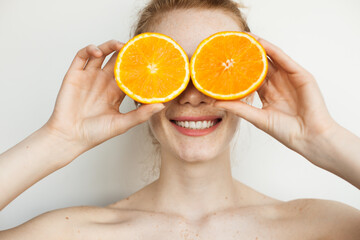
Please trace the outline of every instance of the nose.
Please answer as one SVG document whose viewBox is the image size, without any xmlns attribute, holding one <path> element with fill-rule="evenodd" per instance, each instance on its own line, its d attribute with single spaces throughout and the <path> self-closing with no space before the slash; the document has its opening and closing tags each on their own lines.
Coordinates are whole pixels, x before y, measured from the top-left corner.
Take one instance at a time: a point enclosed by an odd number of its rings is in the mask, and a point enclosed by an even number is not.
<svg viewBox="0 0 360 240">
<path fill-rule="evenodd" d="M 190 81 L 188 85 L 184 91 L 180 94 L 178 98 L 178 102 L 181 104 L 189 104 L 192 106 L 198 106 L 203 103 L 206 104 L 211 104 L 215 102 L 216 100 L 210 97 L 205 95 L 196 89 L 191 80 Z"/>
</svg>

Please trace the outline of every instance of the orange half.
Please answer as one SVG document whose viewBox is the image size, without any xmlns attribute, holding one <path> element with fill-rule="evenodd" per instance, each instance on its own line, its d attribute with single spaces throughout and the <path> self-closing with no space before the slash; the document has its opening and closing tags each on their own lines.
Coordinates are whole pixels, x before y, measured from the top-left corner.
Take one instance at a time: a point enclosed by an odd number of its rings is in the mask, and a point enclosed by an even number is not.
<svg viewBox="0 0 360 240">
<path fill-rule="evenodd" d="M 157 33 L 142 33 L 133 38 L 126 43 L 120 51 L 117 57 L 114 69 L 114 73 L 117 84 L 124 93 L 136 101 L 143 103 L 151 103 L 166 102 L 171 100 L 178 96 L 186 87 L 190 79 L 189 60 L 185 51 L 172 39 L 165 35 Z"/>
<path fill-rule="evenodd" d="M 213 35 L 202 41 L 197 48 L 190 61 L 191 77 L 195 87 L 204 94 L 213 98 L 223 100 L 230 100 L 243 98 L 255 91 L 261 85 L 265 78 L 268 70 L 268 62 L 266 52 L 259 42 L 253 37 L 248 34 L 241 32 L 231 32 L 220 32 Z"/>
</svg>

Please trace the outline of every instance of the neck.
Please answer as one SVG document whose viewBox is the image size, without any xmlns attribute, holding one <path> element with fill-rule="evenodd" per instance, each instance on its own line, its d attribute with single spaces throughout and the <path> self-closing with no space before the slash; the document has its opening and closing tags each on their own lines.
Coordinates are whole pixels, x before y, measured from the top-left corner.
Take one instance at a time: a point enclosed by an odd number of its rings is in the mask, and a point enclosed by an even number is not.
<svg viewBox="0 0 360 240">
<path fill-rule="evenodd" d="M 229 148 L 214 159 L 201 161 L 191 162 L 181 159 L 176 158 L 168 152 L 161 151 L 162 162 L 159 179 L 154 182 L 154 205 L 159 211 L 166 212 L 171 212 L 185 217 L 189 219 L 196 219 L 214 212 L 235 207 L 239 198 L 236 188 L 236 183 L 231 174 L 230 155 L 230 148 Z"/>
</svg>

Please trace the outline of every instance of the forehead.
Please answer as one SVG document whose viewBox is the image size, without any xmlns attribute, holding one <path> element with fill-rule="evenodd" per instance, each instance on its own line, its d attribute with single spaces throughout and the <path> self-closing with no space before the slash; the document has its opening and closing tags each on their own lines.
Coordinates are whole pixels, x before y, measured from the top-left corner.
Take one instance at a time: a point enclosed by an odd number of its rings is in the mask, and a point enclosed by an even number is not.
<svg viewBox="0 0 360 240">
<path fill-rule="evenodd" d="M 165 14 L 156 25 L 152 26 L 152 31 L 164 34 L 174 39 L 186 52 L 190 58 L 201 41 L 213 34 L 222 31 L 243 31 L 234 19 L 232 15 L 221 10 L 201 9 L 190 9 L 184 10 L 173 10 Z"/>
</svg>

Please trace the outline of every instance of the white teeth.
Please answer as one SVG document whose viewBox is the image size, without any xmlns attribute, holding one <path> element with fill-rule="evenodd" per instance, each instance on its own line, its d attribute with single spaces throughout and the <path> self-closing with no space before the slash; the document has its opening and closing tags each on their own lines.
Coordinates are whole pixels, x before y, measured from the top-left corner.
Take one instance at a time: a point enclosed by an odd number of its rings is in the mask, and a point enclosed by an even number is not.
<svg viewBox="0 0 360 240">
<path fill-rule="evenodd" d="M 207 128 L 207 125 L 208 127 L 207 121 L 202 121 L 201 128 Z"/>
<path fill-rule="evenodd" d="M 215 121 L 175 121 L 175 124 L 182 127 L 192 129 L 204 129 L 212 127 L 214 124 L 215 126 Z"/>
</svg>

